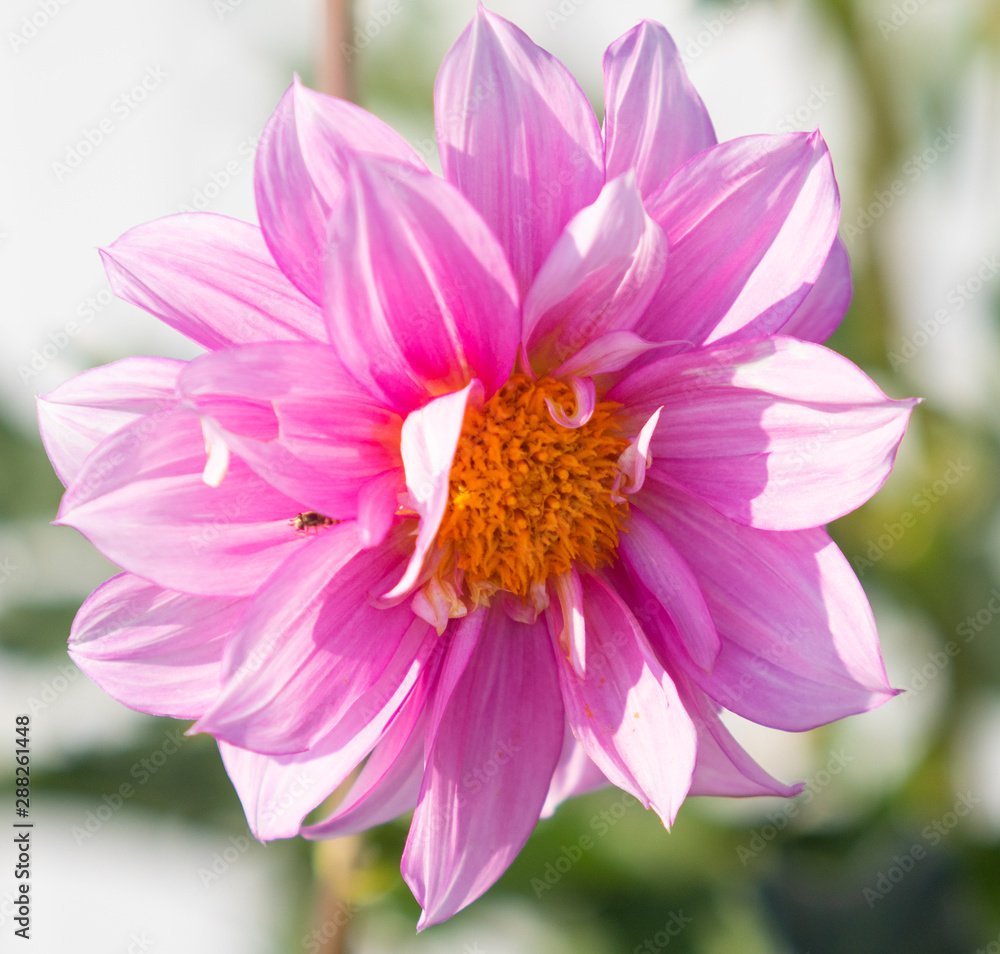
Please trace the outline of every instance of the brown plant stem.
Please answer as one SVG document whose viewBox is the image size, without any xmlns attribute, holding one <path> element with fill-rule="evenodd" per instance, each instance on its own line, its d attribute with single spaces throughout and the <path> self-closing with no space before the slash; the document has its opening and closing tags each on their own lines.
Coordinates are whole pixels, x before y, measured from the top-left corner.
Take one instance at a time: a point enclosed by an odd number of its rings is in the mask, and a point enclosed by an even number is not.
<svg viewBox="0 0 1000 954">
<path fill-rule="evenodd" d="M 353 20 L 353 0 L 326 0 L 318 74 L 318 83 L 320 91 L 355 102 L 357 94 L 354 66 L 355 54 L 344 52 L 352 48 Z"/>
</svg>

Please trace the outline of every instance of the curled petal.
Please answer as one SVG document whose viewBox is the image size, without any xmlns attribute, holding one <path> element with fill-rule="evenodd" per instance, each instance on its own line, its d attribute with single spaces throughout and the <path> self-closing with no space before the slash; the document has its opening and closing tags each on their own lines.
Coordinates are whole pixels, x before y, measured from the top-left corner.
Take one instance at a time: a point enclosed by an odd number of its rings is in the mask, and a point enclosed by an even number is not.
<svg viewBox="0 0 1000 954">
<path fill-rule="evenodd" d="M 411 606 L 415 614 L 434 626 L 439 636 L 443 634 L 450 619 L 467 616 L 468 609 L 460 596 L 460 591 L 446 580 L 440 579 L 433 575 L 414 595 Z"/>
<path fill-rule="evenodd" d="M 209 486 L 214 488 L 219 486 L 228 470 L 230 457 L 228 445 L 225 434 L 220 426 L 213 419 L 202 417 L 201 424 L 205 443 L 207 459 L 202 475 L 203 482 Z"/>
<path fill-rule="evenodd" d="M 549 398 L 545 398 L 545 403 L 553 420 L 564 427 L 573 429 L 581 427 L 589 421 L 596 407 L 596 387 L 592 379 L 581 379 L 575 376 L 570 376 L 565 380 L 572 390 L 576 400 L 576 408 L 570 416 L 561 405 L 557 405 Z"/>
<path fill-rule="evenodd" d="M 650 447 L 659 419 L 662 408 L 658 408 L 643 425 L 637 436 L 631 439 L 628 446 L 621 454 L 618 463 L 619 469 L 624 478 L 624 493 L 635 494 L 642 488 L 645 478 L 646 470 L 652 463 Z M 625 500 L 616 493 L 619 488 L 617 480 L 613 499 Z"/>
<path fill-rule="evenodd" d="M 684 344 L 690 346 L 689 342 L 650 342 L 630 331 L 614 331 L 603 335 L 587 344 L 555 369 L 552 373 L 553 378 L 561 378 L 572 375 L 586 377 L 622 370 L 638 357 L 669 345 Z"/>
</svg>

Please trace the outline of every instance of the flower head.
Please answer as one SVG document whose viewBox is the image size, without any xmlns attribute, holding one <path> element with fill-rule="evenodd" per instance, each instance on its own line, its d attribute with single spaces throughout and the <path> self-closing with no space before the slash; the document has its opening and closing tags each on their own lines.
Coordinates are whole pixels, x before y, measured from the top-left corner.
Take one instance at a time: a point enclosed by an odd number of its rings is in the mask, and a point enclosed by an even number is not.
<svg viewBox="0 0 1000 954">
<path fill-rule="evenodd" d="M 445 59 L 434 92 L 443 177 L 433 175 L 406 142 L 369 113 L 292 84 L 259 143 L 255 182 L 260 228 L 213 214 L 175 215 L 132 230 L 102 253 L 115 291 L 206 347 L 192 362 L 136 357 L 81 374 L 40 401 L 41 433 L 66 490 L 58 522 L 76 527 L 125 571 L 97 589 L 79 612 L 70 639 L 71 656 L 105 690 L 137 710 L 197 720 L 194 730 L 214 734 L 257 837 L 326 837 L 360 830 L 414 810 L 402 871 L 432 924 L 483 894 L 517 854 L 538 819 L 566 798 L 613 782 L 671 823 L 685 795 L 795 794 L 752 761 L 722 725 L 721 707 L 765 725 L 800 731 L 874 706 L 891 697 L 866 596 L 822 525 L 865 502 L 887 478 L 913 402 L 890 400 L 851 363 L 820 345 L 841 320 L 852 293 L 846 252 L 836 236 L 840 205 L 828 150 L 819 133 L 753 136 L 720 144 L 665 29 L 645 21 L 610 46 L 605 57 L 604 132 L 571 75 L 511 24 L 481 8 Z M 363 764 L 344 800 L 324 818 L 303 827 L 304 819 Z"/>
</svg>

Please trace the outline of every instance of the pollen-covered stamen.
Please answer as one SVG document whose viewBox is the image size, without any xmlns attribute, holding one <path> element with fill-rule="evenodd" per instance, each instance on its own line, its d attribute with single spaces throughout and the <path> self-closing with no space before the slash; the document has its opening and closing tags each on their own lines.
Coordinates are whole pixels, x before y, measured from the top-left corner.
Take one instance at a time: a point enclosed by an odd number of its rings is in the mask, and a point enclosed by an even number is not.
<svg viewBox="0 0 1000 954">
<path fill-rule="evenodd" d="M 534 382 L 524 375 L 516 375 L 480 409 L 468 408 L 451 468 L 448 506 L 438 533 L 438 545 L 448 550 L 473 602 L 483 602 L 498 588 L 525 598 L 534 584 L 542 584 L 554 575 L 566 573 L 577 562 L 594 569 L 610 561 L 617 549 L 619 528 L 628 513 L 628 503 L 613 499 L 619 457 L 628 445 L 615 416 L 618 404 L 598 400 L 587 422 L 577 427 L 567 427 L 554 420 L 545 401 L 562 408 L 567 417 L 576 412 L 577 399 L 571 386 L 549 377 Z"/>
</svg>

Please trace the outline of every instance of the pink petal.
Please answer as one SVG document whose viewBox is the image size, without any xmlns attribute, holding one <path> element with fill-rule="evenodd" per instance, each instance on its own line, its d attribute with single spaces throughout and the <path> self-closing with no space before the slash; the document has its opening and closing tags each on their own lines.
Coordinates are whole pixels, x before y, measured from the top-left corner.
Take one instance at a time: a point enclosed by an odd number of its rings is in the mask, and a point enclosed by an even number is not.
<svg viewBox="0 0 1000 954">
<path fill-rule="evenodd" d="M 689 80 L 677 48 L 666 29 L 654 21 L 644 20 L 609 46 L 604 57 L 605 118 L 604 125 L 605 151 L 608 180 L 628 170 L 636 170 L 641 195 L 648 196 L 693 155 L 716 143 L 715 133 L 704 104 Z"/>
<path fill-rule="evenodd" d="M 68 486 L 80 472 L 88 455 L 108 436 L 146 414 L 173 406 L 177 402 L 176 379 L 186 363 L 178 360 L 152 357 L 131 357 L 83 372 L 37 400 L 40 433 L 47 453 L 60 480 Z"/>
<path fill-rule="evenodd" d="M 533 369 L 542 374 L 569 358 L 594 339 L 610 332 L 629 329 L 639 321 L 660 283 L 666 266 L 667 248 L 664 232 L 646 213 L 632 173 L 628 173 L 606 184 L 595 202 L 578 213 L 567 225 L 542 265 L 524 300 L 524 335 Z"/>
<path fill-rule="evenodd" d="M 618 466 L 623 479 L 623 493 L 634 494 L 641 490 L 644 483 L 646 471 L 652 462 L 650 447 L 660 418 L 661 408 L 657 408 L 642 425 L 635 437 L 630 439 L 628 445 L 619 457 Z M 625 499 L 617 495 L 620 503 Z M 612 493 L 612 499 L 616 499 L 616 494 Z M 616 479 L 615 491 L 619 485 Z"/>
<path fill-rule="evenodd" d="M 450 472 L 455 451 L 461 433 L 465 411 L 471 394 L 473 401 L 482 402 L 482 388 L 476 380 L 461 391 L 441 397 L 409 415 L 403 425 L 401 447 L 410 505 L 420 516 L 420 526 L 414 549 L 404 575 L 385 597 L 390 599 L 407 594 L 417 582 L 426 556 L 434 542 L 448 502 Z"/>
<path fill-rule="evenodd" d="M 587 99 L 565 67 L 509 22 L 479 6 L 474 19 L 444 58 L 435 85 L 435 119 L 443 172 L 478 209 L 505 251 L 522 293 L 526 292 L 564 226 L 579 210 L 596 200 L 605 179 L 599 126 Z"/>
<path fill-rule="evenodd" d="M 245 611 L 240 627 L 227 646 L 223 669 L 223 688 L 215 704 L 194 728 L 241 747 L 268 754 L 303 752 L 331 733 L 350 712 L 355 716 L 365 709 L 368 698 L 393 696 L 401 686 L 412 686 L 431 647 L 430 628 L 405 606 L 378 609 L 371 600 L 403 566 L 408 542 L 406 527 L 399 528 L 381 547 L 362 550 L 356 525 L 347 522 L 312 538 L 266 582 Z"/>
<path fill-rule="evenodd" d="M 247 596 L 255 592 L 262 581 L 303 542 L 287 524 L 303 508 L 252 473 L 242 462 L 234 459 L 220 488 L 207 487 L 202 478 L 206 457 L 202 430 L 196 413 L 183 409 L 146 415 L 110 436 L 91 454 L 81 472 L 67 490 L 56 523 L 76 527 L 111 561 L 165 588 L 206 596 Z"/>
<path fill-rule="evenodd" d="M 586 627 L 584 611 L 582 582 L 576 569 L 572 569 L 568 572 L 552 577 L 551 586 L 559 602 L 561 625 L 556 640 L 560 650 L 578 676 L 583 677 L 585 673 L 586 659 Z"/>
<path fill-rule="evenodd" d="M 275 756 L 260 754 L 220 741 L 219 745 L 227 771 L 241 800 L 250 826 L 256 837 L 262 840 L 291 837 L 299 833 L 303 819 L 341 785 L 386 732 L 387 727 L 404 705 L 422 709 L 426 699 L 425 679 L 417 677 L 416 681 L 409 680 L 390 694 L 367 694 L 336 728 L 305 752 Z"/>
<path fill-rule="evenodd" d="M 870 498 L 887 479 L 915 401 L 892 401 L 849 360 L 818 345 L 780 336 L 693 351 L 657 360 L 620 382 L 607 396 L 626 405 L 634 423 L 656 406 L 663 408 L 651 448 L 663 476 L 736 521 L 768 530 L 793 530 L 822 525 L 853 510 Z"/>
<path fill-rule="evenodd" d="M 350 155 L 357 153 L 393 158 L 425 172 L 427 168 L 407 142 L 379 119 L 354 104 L 305 88 L 296 77 L 270 118 L 259 143 L 255 168 L 255 190 L 258 213 L 265 239 L 279 267 L 300 290 L 313 301 L 321 304 L 328 226 L 331 210 L 343 193 L 346 164 Z"/>
<path fill-rule="evenodd" d="M 834 243 L 819 277 L 805 298 L 780 329 L 780 333 L 805 340 L 822 343 L 836 330 L 848 309 L 853 295 L 853 285 L 849 257 L 843 241 L 838 237 Z"/>
<path fill-rule="evenodd" d="M 638 623 L 615 592 L 597 577 L 584 576 L 583 583 L 587 630 L 586 677 L 580 678 L 564 658 L 559 658 L 559 676 L 567 717 L 575 735 L 591 759 L 611 782 L 632 794 L 648 807 L 652 807 L 667 826 L 672 823 L 689 787 L 695 759 L 695 731 L 671 679 L 654 656 Z"/>
<path fill-rule="evenodd" d="M 121 298 L 144 309 L 209 350 L 258 341 L 291 340 L 327 341 L 327 334 L 318 308 L 295 288 L 275 264 L 258 227 L 214 213 L 176 214 L 133 228 L 101 253 L 112 289 Z"/>
<path fill-rule="evenodd" d="M 416 806 L 424 770 L 424 744 L 425 712 L 423 695 L 415 693 L 404 703 L 346 795 L 333 812 L 322 820 L 303 829 L 302 834 L 307 838 L 315 840 L 354 834 L 389 821 Z"/>
<path fill-rule="evenodd" d="M 721 651 L 710 675 L 675 659 L 700 688 L 721 705 L 752 721 L 786 730 L 801 731 L 873 708 L 895 695 L 888 685 L 872 614 L 864 591 L 843 555 L 822 529 L 778 533 L 746 527 L 727 519 L 708 506 L 666 484 L 655 464 L 643 491 L 634 502 L 659 525 L 694 572 L 722 640 Z"/>
<path fill-rule="evenodd" d="M 720 640 L 710 613 L 695 576 L 683 558 L 654 523 L 638 509 L 632 509 L 626 532 L 620 536 L 619 553 L 625 566 L 642 587 L 668 614 L 681 635 L 686 650 L 695 664 L 707 672 L 711 671 L 720 650 Z"/>
<path fill-rule="evenodd" d="M 69 653 L 74 662 L 107 693 L 124 704 L 139 711 L 181 719 L 197 718 L 209 707 L 219 691 L 221 661 L 225 644 L 247 600 L 190 596 L 159 587 L 125 572 L 100 585 L 83 604 L 73 623 L 69 639 Z"/>
<path fill-rule="evenodd" d="M 647 200 L 648 213 L 667 231 L 670 248 L 665 277 L 644 318 L 633 330 L 652 340 L 686 339 L 695 345 L 732 337 L 743 339 L 777 331 L 792 315 L 818 278 L 836 236 L 840 204 L 828 149 L 818 133 L 753 136 L 720 144 L 693 157 Z"/>
<path fill-rule="evenodd" d="M 325 312 L 331 338 L 345 367 L 374 395 L 383 396 L 386 405 L 406 413 L 432 397 L 464 387 L 475 376 L 482 380 L 490 396 L 505 382 L 511 370 L 520 335 L 519 295 L 502 251 L 475 210 L 454 187 L 438 177 L 413 172 L 407 167 L 358 158 L 351 164 L 348 187 L 331 226 L 332 244 L 328 260 Z"/>
<path fill-rule="evenodd" d="M 551 817 L 562 802 L 607 786 L 611 783 L 596 766 L 573 735 L 567 723 L 564 738 L 563 749 L 552 779 L 541 814 L 543 818 Z"/>
<path fill-rule="evenodd" d="M 663 342 L 650 342 L 629 331 L 614 331 L 600 336 L 586 344 L 577 352 L 551 372 L 554 378 L 563 378 L 571 375 L 586 377 L 622 370 L 637 358 L 664 346 Z"/>
<path fill-rule="evenodd" d="M 489 615 L 489 608 L 480 606 L 463 618 L 457 620 L 446 630 L 441 655 L 441 663 L 430 705 L 425 737 L 430 740 L 435 737 L 448 709 L 453 692 L 463 676 L 477 646 Z"/>
<path fill-rule="evenodd" d="M 697 759 L 689 794 L 732 797 L 771 796 L 792 797 L 802 791 L 803 784 L 786 785 L 771 776 L 740 746 L 719 718 L 717 706 L 703 693 L 681 674 L 676 674 L 675 679 L 681 698 L 697 729 Z"/>
<path fill-rule="evenodd" d="M 398 500 L 405 489 L 403 475 L 398 468 L 383 473 L 367 481 L 362 487 L 358 496 L 358 521 L 359 537 L 362 546 L 367 548 L 379 545 L 385 538 L 395 521 L 396 513 L 399 507 Z"/>
<path fill-rule="evenodd" d="M 275 342 L 267 344 L 254 344 L 204 355 L 191 362 L 178 381 L 181 392 L 201 413 L 220 421 L 229 444 L 253 469 L 277 489 L 300 501 L 308 508 L 338 519 L 356 515 L 360 489 L 373 478 L 401 467 L 398 449 L 401 419 L 372 399 L 343 368 L 331 346 L 304 342 Z M 269 408 L 276 418 L 277 433 L 258 435 L 248 431 L 243 417 L 238 426 L 233 419 L 234 410 L 251 411 L 256 407 Z"/>
<path fill-rule="evenodd" d="M 571 374 L 564 382 L 569 385 L 575 399 L 575 408 L 569 415 L 564 406 L 556 403 L 549 398 L 545 398 L 545 403 L 550 415 L 554 421 L 564 427 L 573 429 L 582 427 L 590 420 L 596 408 L 597 400 L 595 383 L 590 379 L 583 380 Z"/>
<path fill-rule="evenodd" d="M 531 625 L 512 621 L 499 606 L 491 610 L 469 661 L 448 697 L 439 726 L 428 727 L 426 772 L 403 857 L 403 876 L 423 909 L 418 930 L 448 918 L 484 893 L 503 873 L 524 844 L 537 822 L 562 745 L 564 718 L 552 655 L 542 622 Z"/>
</svg>

